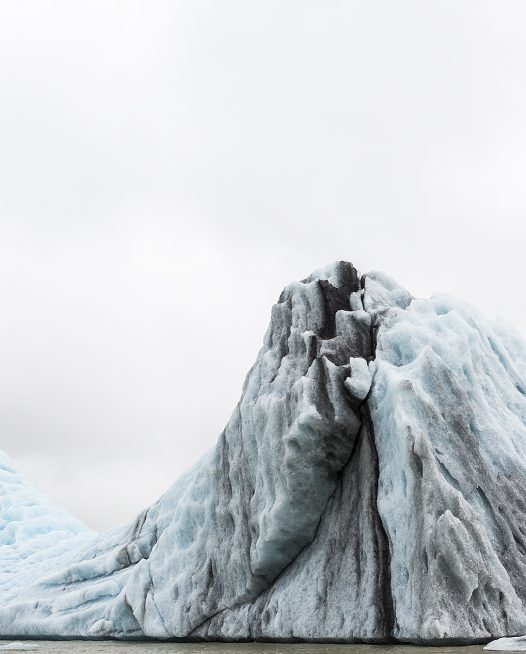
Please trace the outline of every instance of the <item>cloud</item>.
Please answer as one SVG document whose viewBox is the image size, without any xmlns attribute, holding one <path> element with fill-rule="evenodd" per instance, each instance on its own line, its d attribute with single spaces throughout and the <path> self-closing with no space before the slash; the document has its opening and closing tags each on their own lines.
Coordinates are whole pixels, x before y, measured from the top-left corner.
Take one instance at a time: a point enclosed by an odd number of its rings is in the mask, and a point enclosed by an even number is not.
<svg viewBox="0 0 526 654">
<path fill-rule="evenodd" d="M 518 286 L 523 276 L 526 142 L 523 113 L 526 96 L 522 64 L 526 55 L 526 10 L 521 3 L 501 2 L 497 11 L 481 3 L 229 2 L 24 2 L 8 0 L 0 8 L 0 78 L 4 100 L 0 107 L 0 295 L 3 304 L 0 325 L 0 429 L 3 447 L 37 485 L 97 528 L 123 522 L 149 503 L 216 440 L 239 396 L 244 376 L 256 356 L 274 302 L 283 285 L 334 259 L 351 259 L 362 271 L 383 268 L 420 296 L 436 290 L 449 291 L 479 305 L 489 315 L 499 314 L 526 332 L 526 314 Z"/>
</svg>

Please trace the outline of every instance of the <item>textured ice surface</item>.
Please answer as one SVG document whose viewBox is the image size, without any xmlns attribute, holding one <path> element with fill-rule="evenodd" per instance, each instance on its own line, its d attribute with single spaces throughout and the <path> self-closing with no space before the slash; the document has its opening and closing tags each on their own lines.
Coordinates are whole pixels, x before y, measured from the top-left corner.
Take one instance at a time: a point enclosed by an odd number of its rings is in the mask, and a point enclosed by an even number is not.
<svg viewBox="0 0 526 654">
<path fill-rule="evenodd" d="M 428 300 L 414 300 L 406 310 L 393 308 L 385 317 L 377 337 L 374 382 L 369 402 L 379 458 L 378 509 L 390 541 L 391 585 L 396 613 L 395 637 L 402 639 L 443 638 L 463 638 L 467 633 L 480 640 L 496 634 L 515 634 L 524 628 L 525 571 L 526 409 L 524 378 L 510 351 L 515 338 L 496 328 L 474 309 L 449 297 L 438 296 Z"/>
<path fill-rule="evenodd" d="M 3 458 L 0 481 L 0 632 L 3 636 L 142 637 L 229 640 L 248 639 L 354 641 L 471 642 L 524 633 L 526 589 L 526 345 L 505 324 L 491 322 L 470 306 L 444 295 L 418 301 L 384 273 L 358 274 L 351 264 L 339 262 L 285 288 L 273 310 L 263 346 L 245 382 L 242 397 L 216 446 L 130 525 L 96 535 L 28 486 Z"/>
<path fill-rule="evenodd" d="M 55 566 L 59 567 L 75 560 L 77 550 L 83 548 L 97 537 L 96 533 L 88 529 L 82 522 L 54 504 L 44 495 L 29 485 L 16 470 L 7 456 L 0 451 L 0 585 L 2 601 L 17 596 L 21 588 L 32 583 L 35 577 L 46 574 Z"/>
</svg>

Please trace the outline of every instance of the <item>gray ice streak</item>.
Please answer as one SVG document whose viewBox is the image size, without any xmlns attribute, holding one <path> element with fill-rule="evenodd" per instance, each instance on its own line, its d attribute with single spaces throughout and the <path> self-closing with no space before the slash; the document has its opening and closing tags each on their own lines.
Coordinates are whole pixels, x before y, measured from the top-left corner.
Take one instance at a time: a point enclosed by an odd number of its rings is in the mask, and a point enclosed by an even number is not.
<svg viewBox="0 0 526 654">
<path fill-rule="evenodd" d="M 251 639 L 357 642 L 471 643 L 526 632 L 526 344 L 508 325 L 488 320 L 471 306 L 445 295 L 419 300 L 382 272 L 360 275 L 350 263 L 339 262 L 285 288 L 273 310 L 263 346 L 245 381 L 242 396 L 216 446 L 129 526 L 96 534 L 22 480 L 6 456 L 1 459 L 0 512 L 0 634 L 5 637 L 170 638 L 231 641 Z"/>
</svg>

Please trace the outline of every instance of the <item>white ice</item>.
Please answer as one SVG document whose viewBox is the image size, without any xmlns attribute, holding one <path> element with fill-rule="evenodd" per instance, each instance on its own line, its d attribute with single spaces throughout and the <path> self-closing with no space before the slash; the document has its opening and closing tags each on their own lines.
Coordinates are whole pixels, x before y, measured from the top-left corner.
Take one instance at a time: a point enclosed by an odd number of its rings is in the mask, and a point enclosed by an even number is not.
<svg viewBox="0 0 526 654">
<path fill-rule="evenodd" d="M 16 642 L 10 642 L 0 646 L 0 650 L 21 651 L 31 650 L 38 649 L 40 646 L 34 643 L 15 641 Z"/>
<path fill-rule="evenodd" d="M 511 652 L 518 651 L 526 651 L 526 636 L 520 636 L 518 637 L 502 638 L 489 642 L 484 648 L 485 650 L 496 651 L 507 651 Z"/>
</svg>

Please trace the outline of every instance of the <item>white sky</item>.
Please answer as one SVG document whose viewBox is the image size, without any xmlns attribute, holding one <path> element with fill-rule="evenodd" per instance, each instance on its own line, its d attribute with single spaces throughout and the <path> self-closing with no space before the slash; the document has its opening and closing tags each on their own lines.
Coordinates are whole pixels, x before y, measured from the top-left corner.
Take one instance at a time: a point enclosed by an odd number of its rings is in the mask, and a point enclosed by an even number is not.
<svg viewBox="0 0 526 654">
<path fill-rule="evenodd" d="M 501 315 L 526 333 L 526 310 L 523 295 L 526 200 L 526 4 L 521 1 L 268 1 L 3 0 L 0 6 L 0 443 L 25 474 L 49 495 L 98 529 L 126 521 L 154 499 L 216 439 L 237 401 L 245 375 L 257 354 L 273 304 L 284 285 L 335 259 L 350 259 L 362 272 L 382 268 L 419 296 L 446 290 L 479 305 L 489 316 Z"/>
</svg>

